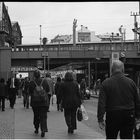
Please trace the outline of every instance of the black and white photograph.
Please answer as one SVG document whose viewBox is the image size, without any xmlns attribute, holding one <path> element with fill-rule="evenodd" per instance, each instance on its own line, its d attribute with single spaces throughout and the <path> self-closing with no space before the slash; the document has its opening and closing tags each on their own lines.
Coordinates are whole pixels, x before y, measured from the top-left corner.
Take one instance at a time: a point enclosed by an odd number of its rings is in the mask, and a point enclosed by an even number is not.
<svg viewBox="0 0 140 140">
<path fill-rule="evenodd" d="M 140 1 L 80 1 L 71 2 L 61 1 L 15 1 L 9 2 L 3 0 L 0 4 L 0 139 L 92 139 L 140 139 Z"/>
</svg>

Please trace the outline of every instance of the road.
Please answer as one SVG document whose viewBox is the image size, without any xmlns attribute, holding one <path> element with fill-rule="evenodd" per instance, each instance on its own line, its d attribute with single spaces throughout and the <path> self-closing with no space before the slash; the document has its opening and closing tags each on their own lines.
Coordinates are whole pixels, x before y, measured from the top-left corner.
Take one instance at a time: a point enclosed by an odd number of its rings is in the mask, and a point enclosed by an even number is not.
<svg viewBox="0 0 140 140">
<path fill-rule="evenodd" d="M 90 98 L 90 100 L 84 100 L 84 105 L 88 114 L 89 118 L 88 120 L 82 122 L 92 129 L 97 132 L 99 132 L 103 135 L 105 136 L 105 132 L 98 127 L 97 116 L 97 110 L 98 98 Z"/>
</svg>

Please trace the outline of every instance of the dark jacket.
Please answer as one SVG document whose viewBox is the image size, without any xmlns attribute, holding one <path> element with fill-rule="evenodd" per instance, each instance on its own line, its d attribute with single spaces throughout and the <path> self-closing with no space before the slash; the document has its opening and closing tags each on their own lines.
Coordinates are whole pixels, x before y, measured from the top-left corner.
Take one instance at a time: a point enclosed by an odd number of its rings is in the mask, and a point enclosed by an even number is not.
<svg viewBox="0 0 140 140">
<path fill-rule="evenodd" d="M 123 75 L 125 74 L 121 73 L 116 73 L 109 78 L 108 78 L 101 84 L 99 97 L 98 106 L 98 111 L 97 113 L 98 121 L 102 121 L 103 119 L 104 113 L 109 111 L 118 110 L 135 110 L 136 117 L 140 117 L 140 96 L 137 91 L 137 88 L 135 84 L 132 79 L 129 78 Z"/>
<path fill-rule="evenodd" d="M 61 82 L 56 82 L 55 87 L 55 95 L 57 96 L 59 93 Z"/>
<path fill-rule="evenodd" d="M 46 102 L 34 102 L 33 100 L 33 96 L 34 90 L 36 86 L 34 82 L 34 81 L 31 81 L 29 85 L 29 92 L 31 96 L 31 100 L 30 104 L 32 107 L 39 106 L 48 106 L 48 103 Z M 47 95 L 49 91 L 49 86 L 46 80 L 44 79 L 43 83 L 42 84 L 43 87 L 46 92 Z M 40 85 L 42 80 L 41 78 L 37 79 L 35 81 L 37 84 L 38 85 Z"/>
<path fill-rule="evenodd" d="M 4 83 L 0 83 L 0 97 L 6 97 L 6 85 Z"/>
<path fill-rule="evenodd" d="M 62 101 L 62 106 L 64 109 L 67 108 L 76 108 L 81 105 L 81 101 L 79 87 L 77 82 L 73 81 L 66 81 L 62 83 L 60 89 L 60 97 Z"/>
</svg>

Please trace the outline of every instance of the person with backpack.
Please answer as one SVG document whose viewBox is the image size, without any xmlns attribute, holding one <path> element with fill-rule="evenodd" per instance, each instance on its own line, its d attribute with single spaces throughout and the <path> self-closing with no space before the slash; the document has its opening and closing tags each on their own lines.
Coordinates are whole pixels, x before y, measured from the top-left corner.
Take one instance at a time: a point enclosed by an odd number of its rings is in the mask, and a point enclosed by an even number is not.
<svg viewBox="0 0 140 140">
<path fill-rule="evenodd" d="M 32 108 L 34 117 L 33 120 L 33 125 L 34 123 L 35 131 L 34 131 L 37 135 L 39 132 L 39 127 L 40 125 L 41 133 L 41 137 L 44 137 L 45 136 L 45 132 L 48 132 L 47 123 L 47 111 L 49 104 L 48 94 L 49 90 L 49 86 L 46 80 L 41 78 L 40 76 L 40 72 L 36 70 L 33 75 L 34 76 L 33 78 L 35 79 L 31 80 L 31 81 L 29 85 L 29 92 L 31 96 L 31 99 L 30 104 Z"/>
</svg>

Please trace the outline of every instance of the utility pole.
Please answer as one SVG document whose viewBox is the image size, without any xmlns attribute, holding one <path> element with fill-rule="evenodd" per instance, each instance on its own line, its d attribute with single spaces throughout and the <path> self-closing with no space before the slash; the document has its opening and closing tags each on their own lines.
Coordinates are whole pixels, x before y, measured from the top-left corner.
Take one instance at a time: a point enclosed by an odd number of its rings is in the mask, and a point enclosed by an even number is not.
<svg viewBox="0 0 140 140">
<path fill-rule="evenodd" d="M 77 24 L 77 20 L 75 19 L 74 18 L 73 25 L 73 45 L 75 48 L 76 44 L 76 29 L 77 25 L 75 24 Z"/>
<path fill-rule="evenodd" d="M 42 25 L 40 25 L 40 49 L 41 47 L 41 43 L 42 41 L 41 38 L 42 40 L 41 35 L 41 29 Z"/>
</svg>

